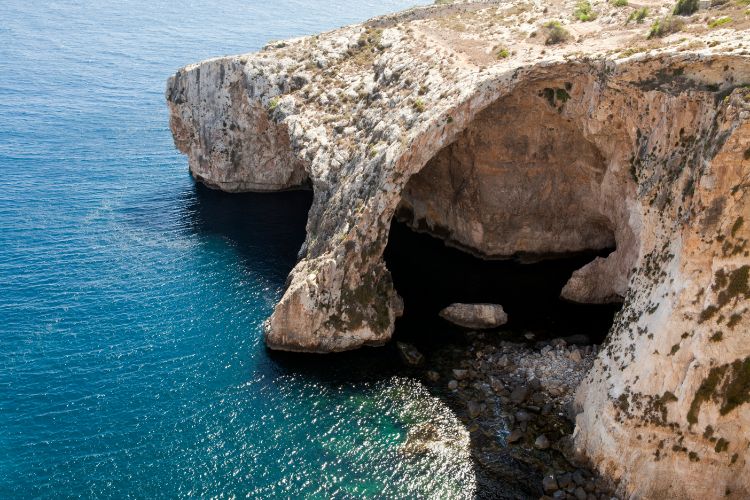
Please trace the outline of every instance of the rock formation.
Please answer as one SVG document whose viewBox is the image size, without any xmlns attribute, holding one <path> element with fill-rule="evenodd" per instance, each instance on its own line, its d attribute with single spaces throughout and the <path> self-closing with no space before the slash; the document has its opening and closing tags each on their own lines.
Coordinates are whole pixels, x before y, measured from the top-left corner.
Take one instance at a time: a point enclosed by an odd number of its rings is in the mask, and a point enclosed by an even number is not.
<svg viewBox="0 0 750 500">
<path fill-rule="evenodd" d="M 187 155 L 194 178 L 226 191 L 269 190 L 310 187 L 315 191 L 304 244 L 284 294 L 267 324 L 266 341 L 270 348 L 314 352 L 338 351 L 388 342 L 401 303 L 382 258 L 393 216 L 479 256 L 547 255 L 616 247 L 614 252 L 579 269 L 561 292 L 567 299 L 584 302 L 625 301 L 593 369 L 579 388 L 576 445 L 600 470 L 620 482 L 623 493 L 637 497 L 741 498 L 750 495 L 750 304 L 750 189 L 750 33 L 744 29 L 745 9 L 730 2 L 686 18 L 683 31 L 664 36 L 664 20 L 652 28 L 639 23 L 636 7 L 596 4 L 597 19 L 586 23 L 574 17 L 575 1 L 542 2 L 518 0 L 508 3 L 459 3 L 416 9 L 318 35 L 270 44 L 258 53 L 210 60 L 181 69 L 168 81 L 167 95 L 175 144 Z M 671 12 L 673 5 L 648 0 L 648 23 Z M 731 21 L 712 27 L 705 22 L 723 16 Z"/>
<path fill-rule="evenodd" d="M 498 327 L 507 323 L 508 317 L 501 305 L 493 304 L 472 304 L 454 303 L 440 311 L 439 315 L 448 321 L 462 327 L 476 329 L 488 329 Z"/>
</svg>

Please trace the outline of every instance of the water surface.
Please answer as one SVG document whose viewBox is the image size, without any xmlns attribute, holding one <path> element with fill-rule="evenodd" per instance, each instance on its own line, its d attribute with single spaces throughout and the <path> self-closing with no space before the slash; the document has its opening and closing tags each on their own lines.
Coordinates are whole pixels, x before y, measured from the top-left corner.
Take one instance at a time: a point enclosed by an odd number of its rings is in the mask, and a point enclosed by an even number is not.
<svg viewBox="0 0 750 500">
<path fill-rule="evenodd" d="M 165 79 L 180 66 L 208 57 L 256 50 L 268 41 L 328 29 L 414 4 L 416 0 L 298 1 L 183 1 L 132 0 L 127 2 L 0 0 L 0 336 L 0 497 L 172 497 L 176 496 L 335 497 L 466 497 L 474 490 L 474 473 L 462 440 L 467 436 L 451 412 L 414 380 L 368 363 L 379 363 L 375 350 L 302 369 L 294 358 L 270 355 L 262 345 L 261 326 L 278 298 L 303 236 L 309 193 L 230 196 L 196 186 L 187 174 L 186 161 L 173 147 L 163 95 Z M 440 452 L 407 457 L 400 450 L 410 428 L 428 419 L 434 422 L 455 441 Z"/>
</svg>

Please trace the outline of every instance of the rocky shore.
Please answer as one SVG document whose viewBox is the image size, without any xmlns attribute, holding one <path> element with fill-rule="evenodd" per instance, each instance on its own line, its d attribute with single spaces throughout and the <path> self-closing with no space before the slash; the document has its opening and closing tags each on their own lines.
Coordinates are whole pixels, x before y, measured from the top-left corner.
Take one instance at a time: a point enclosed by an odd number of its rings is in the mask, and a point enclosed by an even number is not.
<svg viewBox="0 0 750 500">
<path fill-rule="evenodd" d="M 414 345 L 401 343 L 398 351 L 410 353 L 402 358 L 405 364 L 412 365 L 428 386 L 446 400 L 470 431 L 473 457 L 479 469 L 480 495 L 495 498 L 542 498 L 588 500 L 616 498 L 613 485 L 590 468 L 587 462 L 575 452 L 572 442 L 575 412 L 572 408 L 575 390 L 591 367 L 599 349 L 597 345 L 589 345 L 589 338 L 580 335 L 543 341 L 533 341 L 534 334 L 519 335 L 508 341 L 505 335 L 494 332 L 469 332 L 465 334 L 467 346 L 454 344 L 445 345 L 425 357 Z M 437 438 L 429 427 L 413 429 L 405 446 L 408 452 L 419 452 L 428 448 L 430 441 Z"/>
</svg>

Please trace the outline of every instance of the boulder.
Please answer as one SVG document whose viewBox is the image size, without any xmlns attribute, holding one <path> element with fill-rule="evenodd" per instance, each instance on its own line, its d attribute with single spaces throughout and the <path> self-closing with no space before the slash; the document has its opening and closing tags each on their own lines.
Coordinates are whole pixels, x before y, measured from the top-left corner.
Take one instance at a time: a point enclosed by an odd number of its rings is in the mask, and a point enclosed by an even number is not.
<svg viewBox="0 0 750 500">
<path fill-rule="evenodd" d="M 507 323 L 508 318 L 502 306 L 497 304 L 476 304 L 454 303 L 440 311 L 439 315 L 444 319 L 456 325 L 467 328 L 478 329 L 487 329 L 499 327 Z"/>
</svg>

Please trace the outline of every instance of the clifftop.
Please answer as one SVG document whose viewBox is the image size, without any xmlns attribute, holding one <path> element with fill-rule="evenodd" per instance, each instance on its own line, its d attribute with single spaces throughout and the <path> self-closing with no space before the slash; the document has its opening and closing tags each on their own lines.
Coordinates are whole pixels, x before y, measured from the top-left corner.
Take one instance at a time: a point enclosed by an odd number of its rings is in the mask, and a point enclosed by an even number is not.
<svg viewBox="0 0 750 500">
<path fill-rule="evenodd" d="M 625 301 L 605 345 L 578 392 L 577 446 L 604 473 L 619 480 L 624 493 L 642 498 L 750 496 L 750 382 L 749 306 L 750 232 L 750 36 L 746 6 L 734 0 L 683 16 L 671 16 L 675 5 L 661 2 L 629 4 L 558 2 L 466 2 L 418 8 L 318 35 L 269 44 L 260 53 L 214 59 L 181 69 L 168 81 L 167 94 L 175 143 L 188 156 L 192 175 L 208 185 L 228 191 L 275 190 L 309 186 L 315 191 L 304 244 L 284 295 L 267 324 L 266 341 L 271 348 L 327 353 L 388 342 L 401 304 L 382 256 L 393 216 L 479 256 L 544 255 L 616 247 L 616 251 L 577 270 L 560 294 L 578 302 Z"/>
</svg>

